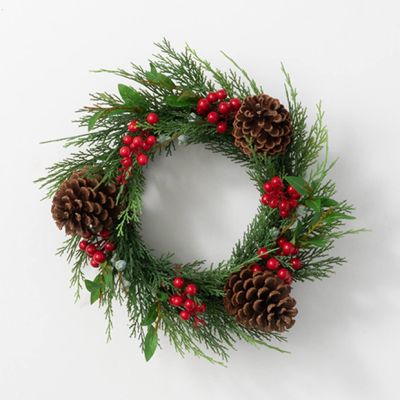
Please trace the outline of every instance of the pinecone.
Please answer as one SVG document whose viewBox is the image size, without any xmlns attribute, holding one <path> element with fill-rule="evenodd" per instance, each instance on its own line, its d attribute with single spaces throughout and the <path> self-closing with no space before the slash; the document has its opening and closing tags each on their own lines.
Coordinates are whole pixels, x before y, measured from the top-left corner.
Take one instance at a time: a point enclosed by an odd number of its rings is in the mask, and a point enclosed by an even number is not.
<svg viewBox="0 0 400 400">
<path fill-rule="evenodd" d="M 253 272 L 250 266 L 242 268 L 239 272 L 233 273 L 226 283 L 224 288 L 225 292 L 224 302 L 224 306 L 228 314 L 234 316 L 238 323 L 250 329 L 258 329 L 267 332 L 277 331 L 281 332 L 292 327 L 295 322 L 294 317 L 297 315 L 296 302 L 289 294 L 291 290 L 290 286 L 286 284 L 272 272 L 268 270 Z"/>
<path fill-rule="evenodd" d="M 265 94 L 246 97 L 237 113 L 233 124 L 234 128 L 232 134 L 235 139 L 234 143 L 245 154 L 251 156 L 251 150 L 248 144 L 249 138 L 257 153 L 267 154 L 271 156 L 284 153 L 291 141 L 292 130 L 290 114 L 278 100 Z"/>
<path fill-rule="evenodd" d="M 86 171 L 82 170 L 73 173 L 69 179 L 63 182 L 54 197 L 51 210 L 54 219 L 59 229 L 65 228 L 66 234 L 83 236 L 88 234 L 97 233 L 104 229 L 111 229 L 118 213 L 115 199 L 117 192 L 116 184 L 99 184 L 102 177 L 85 178 Z"/>
</svg>

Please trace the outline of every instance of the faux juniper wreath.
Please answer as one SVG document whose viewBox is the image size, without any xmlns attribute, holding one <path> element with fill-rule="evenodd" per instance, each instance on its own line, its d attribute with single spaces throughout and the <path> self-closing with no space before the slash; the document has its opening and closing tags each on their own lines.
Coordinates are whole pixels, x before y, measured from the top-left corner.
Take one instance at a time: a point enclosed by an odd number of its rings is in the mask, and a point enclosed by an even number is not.
<svg viewBox="0 0 400 400">
<path fill-rule="evenodd" d="M 164 333 L 180 354 L 190 352 L 214 362 L 224 362 L 237 339 L 279 350 L 275 342 L 284 340 L 283 333 L 293 326 L 297 312 L 296 303 L 290 293 L 293 283 L 324 278 L 346 259 L 330 254 L 334 240 L 355 230 L 343 230 L 344 220 L 351 219 L 352 206 L 346 201 L 334 199 L 336 185 L 326 176 L 332 167 L 327 158 L 327 132 L 321 107 L 317 106 L 316 121 L 308 125 L 306 110 L 298 100 L 297 93 L 284 69 L 286 100 L 282 102 L 268 94 L 231 59 L 232 67 L 227 73 L 214 68 L 189 47 L 177 53 L 166 40 L 156 45 L 159 51 L 151 60 L 148 69 L 132 63 L 131 70 L 104 70 L 125 79 L 126 83 L 117 85 L 119 94 L 97 93 L 91 96 L 93 105 L 81 109 L 80 125 L 88 128 L 88 132 L 60 140 L 79 149 L 48 169 L 48 175 L 38 180 L 52 199 L 52 215 L 58 227 L 70 235 L 58 253 L 73 264 L 71 284 L 76 287 L 76 298 L 86 287 L 91 302 L 103 307 L 108 321 L 107 334 L 110 338 L 114 300 L 126 304 L 133 336 L 138 337 L 147 361 L 151 358 L 159 344 L 160 331 Z M 260 194 L 260 205 L 256 215 L 227 261 L 208 267 L 201 261 L 176 260 L 172 254 L 157 258 L 141 239 L 142 197 L 145 185 L 145 170 L 159 154 L 171 154 L 177 145 L 188 145 L 201 142 L 208 150 L 224 155 L 245 168 Z M 85 272 L 92 267 L 99 271 L 93 280 L 85 279 Z M 320 151 L 326 152 L 321 160 Z"/>
</svg>

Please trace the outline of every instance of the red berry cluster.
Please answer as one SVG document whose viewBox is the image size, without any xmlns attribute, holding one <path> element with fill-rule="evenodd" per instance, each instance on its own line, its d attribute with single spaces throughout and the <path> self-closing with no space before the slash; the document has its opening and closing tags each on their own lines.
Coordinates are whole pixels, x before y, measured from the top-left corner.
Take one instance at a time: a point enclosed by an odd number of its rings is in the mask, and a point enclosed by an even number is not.
<svg viewBox="0 0 400 400">
<path fill-rule="evenodd" d="M 264 184 L 264 193 L 261 199 L 262 204 L 267 205 L 272 208 L 279 208 L 281 218 L 288 218 L 291 211 L 297 207 L 300 196 L 296 189 L 289 185 L 285 188 L 284 184 L 279 176 L 275 176 Z"/>
<path fill-rule="evenodd" d="M 104 229 L 97 235 L 86 235 L 83 240 L 80 241 L 79 246 L 80 250 L 85 251 L 87 255 L 90 259 L 90 265 L 96 269 L 101 263 L 105 262 L 107 258 L 116 248 L 115 244 L 109 240 L 111 234 L 110 231 Z"/>
<path fill-rule="evenodd" d="M 216 125 L 216 133 L 222 134 L 226 132 L 228 128 L 228 120 L 232 113 L 236 113 L 242 104 L 239 98 L 233 98 L 228 101 L 227 98 L 227 92 L 223 89 L 221 89 L 216 92 L 211 92 L 207 94 L 206 98 L 201 98 L 198 102 L 196 111 L 200 116 L 205 116 L 208 122 Z"/>
<path fill-rule="evenodd" d="M 194 325 L 196 328 L 200 324 L 205 325 L 205 321 L 199 318 L 197 314 L 205 313 L 206 307 L 204 303 L 200 303 L 196 302 L 194 298 L 196 297 L 198 290 L 197 285 L 193 283 L 190 283 L 185 286 L 185 282 L 182 277 L 176 276 L 173 281 L 173 285 L 178 291 L 178 292 L 170 296 L 169 301 L 170 305 L 180 308 L 181 310 L 179 314 L 181 319 L 185 321 L 189 320 L 192 316 L 194 319 Z"/>
<path fill-rule="evenodd" d="M 268 269 L 272 271 L 276 271 L 276 275 L 286 283 L 290 285 L 292 282 L 292 275 L 291 271 L 287 268 L 281 266 L 281 261 L 286 265 L 290 266 L 290 268 L 296 271 L 302 268 L 302 263 L 299 257 L 292 257 L 298 255 L 299 249 L 290 242 L 285 239 L 284 237 L 280 237 L 277 241 L 277 245 L 279 249 L 276 255 L 283 258 L 280 262 L 276 257 L 270 256 L 268 249 L 265 247 L 260 248 L 257 253 L 263 263 L 255 264 L 251 267 L 253 272 L 262 271 L 265 269 Z M 284 258 L 291 257 L 289 261 Z"/>
<path fill-rule="evenodd" d="M 122 145 L 119 150 L 121 158 L 120 162 L 122 166 L 119 170 L 121 174 L 117 178 L 117 180 L 120 184 L 125 185 L 133 170 L 133 156 L 136 156 L 136 161 L 139 166 L 143 166 L 147 164 L 149 159 L 147 153 L 157 142 L 157 138 L 149 133 L 150 132 L 140 130 L 137 125 L 138 121 L 133 119 L 128 125 L 128 131 L 132 133 L 136 133 L 136 137 L 126 133 L 122 138 L 123 147 Z M 158 122 L 159 119 L 156 113 L 148 113 L 146 120 L 149 124 L 153 125 Z"/>
</svg>

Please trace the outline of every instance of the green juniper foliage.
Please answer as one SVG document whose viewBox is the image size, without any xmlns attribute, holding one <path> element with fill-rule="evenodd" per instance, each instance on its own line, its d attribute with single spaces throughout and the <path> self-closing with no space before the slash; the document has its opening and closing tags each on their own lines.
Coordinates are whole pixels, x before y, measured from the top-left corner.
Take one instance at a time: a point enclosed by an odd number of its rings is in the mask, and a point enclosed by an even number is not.
<svg viewBox="0 0 400 400">
<path fill-rule="evenodd" d="M 89 175 L 102 170 L 103 182 L 116 182 L 120 158 L 118 150 L 127 125 L 132 120 L 144 121 L 148 111 L 156 111 L 160 121 L 154 126 L 139 122 L 139 128 L 148 129 L 159 139 L 150 156 L 150 160 L 163 152 L 171 154 L 180 136 L 184 136 L 188 144 L 200 143 L 210 150 L 224 155 L 245 168 L 260 194 L 265 181 L 276 175 L 283 177 L 302 195 L 301 205 L 290 219 L 280 219 L 276 210 L 260 205 L 258 212 L 241 239 L 237 243 L 229 260 L 205 268 L 203 261 L 193 261 L 180 266 L 180 273 L 186 281 L 195 282 L 200 289 L 199 298 L 208 306 L 204 317 L 206 325 L 200 328 L 180 319 L 178 313 L 168 302 L 168 294 L 173 292 L 172 281 L 176 273 L 176 262 L 170 254 L 157 259 L 141 239 L 141 212 L 145 178 L 141 168 L 134 168 L 132 176 L 118 194 L 118 201 L 122 210 L 112 239 L 117 243 L 116 258 L 126 261 L 126 269 L 118 272 L 110 261 L 102 264 L 97 277 L 92 281 L 85 279 L 87 259 L 84 253 L 78 250 L 79 237 L 68 238 L 58 253 L 67 256 L 68 261 L 73 263 L 71 285 L 75 287 L 77 300 L 85 286 L 89 292 L 91 301 L 103 307 L 108 321 L 107 335 L 110 336 L 113 300 L 127 305 L 132 335 L 140 339 L 146 360 L 150 359 L 158 345 L 158 335 L 161 330 L 181 355 L 190 352 L 214 362 L 225 362 L 236 341 L 241 339 L 255 345 L 263 345 L 282 351 L 270 342 L 286 340 L 281 335 L 246 329 L 225 312 L 222 302 L 224 284 L 233 271 L 258 260 L 257 251 L 261 246 L 274 249 L 277 235 L 282 233 L 300 248 L 304 268 L 293 272 L 293 281 L 315 280 L 329 276 L 335 267 L 345 262 L 344 258 L 330 255 L 334 240 L 354 231 L 344 229 L 345 220 L 352 218 L 353 207 L 345 201 L 335 200 L 335 184 L 326 176 L 333 165 L 328 162 L 328 133 L 323 121 L 324 114 L 319 104 L 315 122 L 309 125 L 307 121 L 307 111 L 300 102 L 287 72 L 283 69 L 287 99 L 293 127 L 292 144 L 284 155 L 271 157 L 255 153 L 249 158 L 233 145 L 233 138 L 230 134 L 215 135 L 215 127 L 194 113 L 197 100 L 208 93 L 222 87 L 227 91 L 229 96 L 243 98 L 249 95 L 262 93 L 262 89 L 232 59 L 232 69 L 226 72 L 215 69 L 188 46 L 181 52 L 174 51 L 167 39 L 156 45 L 159 51 L 152 59 L 147 69 L 133 63 L 129 71 L 121 69 L 98 71 L 112 73 L 124 79 L 125 83 L 118 86 L 118 94 L 96 93 L 91 96 L 92 106 L 80 109 L 79 125 L 88 127 L 88 132 L 59 140 L 76 149 L 68 158 L 51 166 L 46 176 L 38 180 L 50 199 L 64 180 L 70 177 L 72 172 L 86 167 Z M 319 162 L 320 152 L 325 152 L 325 158 Z"/>
</svg>

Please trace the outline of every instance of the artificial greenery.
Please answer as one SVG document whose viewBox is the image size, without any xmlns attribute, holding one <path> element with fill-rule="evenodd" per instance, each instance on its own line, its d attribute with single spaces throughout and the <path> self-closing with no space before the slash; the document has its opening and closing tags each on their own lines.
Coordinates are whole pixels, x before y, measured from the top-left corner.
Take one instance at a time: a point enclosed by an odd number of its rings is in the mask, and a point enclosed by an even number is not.
<svg viewBox="0 0 400 400">
<path fill-rule="evenodd" d="M 210 150 L 224 155 L 244 167 L 260 194 L 265 181 L 276 175 L 281 176 L 302 195 L 301 205 L 290 219 L 281 219 L 273 209 L 262 205 L 240 241 L 235 245 L 231 258 L 217 265 L 205 266 L 202 261 L 190 261 L 180 265 L 180 274 L 187 281 L 195 282 L 200 289 L 199 297 L 208 306 L 204 317 L 206 324 L 200 328 L 181 320 L 175 309 L 168 304 L 168 296 L 173 290 L 172 284 L 178 260 L 171 254 L 158 258 L 148 248 L 141 238 L 142 197 L 145 186 L 145 177 L 142 168 L 134 168 L 133 175 L 117 197 L 122 209 L 112 237 L 117 244 L 115 258 L 126 262 L 126 269 L 119 272 L 111 261 L 103 262 L 94 281 L 86 280 L 87 258 L 77 247 L 80 237 L 69 237 L 59 251 L 72 265 L 71 285 L 75 287 L 77 300 L 81 295 L 83 287 L 87 289 L 91 303 L 97 303 L 104 308 L 108 322 L 107 334 L 110 338 L 114 300 L 127 305 L 132 335 L 140 340 L 146 359 L 150 359 L 157 347 L 159 332 L 163 332 L 181 355 L 190 352 L 214 362 L 225 362 L 236 341 L 242 340 L 255 345 L 264 345 L 282 351 L 275 344 L 286 339 L 279 334 L 246 329 L 225 313 L 222 301 L 224 284 L 232 272 L 258 260 L 257 251 L 262 246 L 273 248 L 278 235 L 284 233 L 292 242 L 300 247 L 304 268 L 293 273 L 294 282 L 321 279 L 330 275 L 335 267 L 344 263 L 345 258 L 331 255 L 334 240 L 354 231 L 345 229 L 344 222 L 352 217 L 353 207 L 346 201 L 335 199 L 335 184 L 327 176 L 334 163 L 328 162 L 328 132 L 323 120 L 324 114 L 319 104 L 315 122 L 309 125 L 305 108 L 300 102 L 287 72 L 283 68 L 288 108 L 291 116 L 293 131 L 292 144 L 284 155 L 270 157 L 254 152 L 250 158 L 234 146 L 231 134 L 217 135 L 214 127 L 194 113 L 198 99 L 222 87 L 233 97 L 243 98 L 249 95 L 263 93 L 262 89 L 232 59 L 232 68 L 227 73 L 214 68 L 187 45 L 182 52 L 175 51 L 166 39 L 157 45 L 159 53 L 154 56 L 146 69 L 133 63 L 129 70 L 99 70 L 124 78 L 124 84 L 118 84 L 118 94 L 96 93 L 91 96 L 92 105 L 80 110 L 79 124 L 88 128 L 88 133 L 55 140 L 64 141 L 64 146 L 78 149 L 66 159 L 48 168 L 47 175 L 38 180 L 50 199 L 62 183 L 75 171 L 85 167 L 88 175 L 101 169 L 104 183 L 116 181 L 120 160 L 118 149 L 128 123 L 133 119 L 144 121 L 148 111 L 156 111 L 160 121 L 154 126 L 141 122 L 140 128 L 149 130 L 159 139 L 151 154 L 151 159 L 162 153 L 171 154 L 180 140 L 187 144 L 200 143 Z"/>
</svg>

